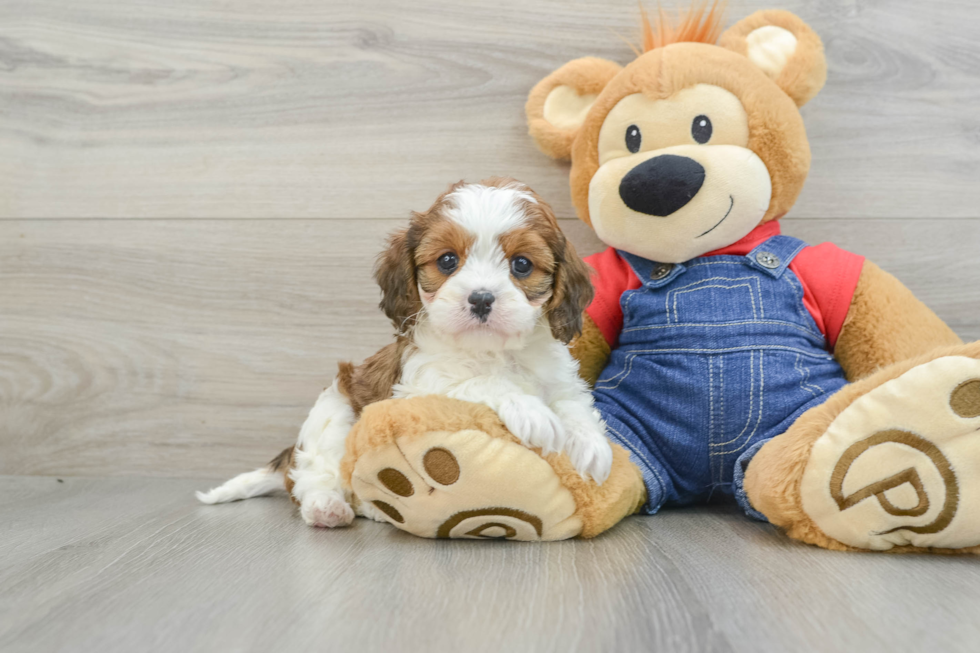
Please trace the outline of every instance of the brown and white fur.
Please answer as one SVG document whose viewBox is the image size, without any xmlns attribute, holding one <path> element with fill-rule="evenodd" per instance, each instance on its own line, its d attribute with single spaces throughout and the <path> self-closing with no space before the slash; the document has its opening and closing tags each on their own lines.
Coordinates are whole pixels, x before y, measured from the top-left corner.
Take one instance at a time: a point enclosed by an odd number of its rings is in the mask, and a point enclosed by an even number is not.
<svg viewBox="0 0 980 653">
<path fill-rule="evenodd" d="M 602 483 L 609 474 L 612 455 L 603 424 L 566 344 L 582 330 L 582 313 L 594 296 L 587 267 L 561 233 L 551 208 L 526 186 L 513 180 L 495 178 L 476 184 L 456 183 L 424 213 L 414 213 L 409 227 L 392 235 L 374 270 L 383 295 L 380 306 L 398 330 L 396 340 L 357 367 L 342 363 L 336 381 L 321 394 L 301 430 L 296 446 L 262 469 L 241 475 L 197 498 L 206 503 L 219 503 L 264 494 L 283 486 L 279 472 L 285 472 L 286 484 L 308 524 L 327 527 L 348 525 L 355 515 L 341 487 L 339 471 L 346 436 L 364 405 L 389 398 L 439 394 L 489 405 L 521 442 L 547 452 L 564 451 L 581 474 Z M 370 516 L 370 506 L 360 506 L 364 515 Z"/>
</svg>

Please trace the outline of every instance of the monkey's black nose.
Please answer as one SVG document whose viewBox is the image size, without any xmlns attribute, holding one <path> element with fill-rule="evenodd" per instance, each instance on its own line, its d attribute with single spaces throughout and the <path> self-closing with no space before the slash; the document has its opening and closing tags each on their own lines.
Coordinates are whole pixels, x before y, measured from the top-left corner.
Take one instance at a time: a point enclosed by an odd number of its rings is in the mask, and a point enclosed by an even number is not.
<svg viewBox="0 0 980 653">
<path fill-rule="evenodd" d="M 493 293 L 485 290 L 478 290 L 471 293 L 468 300 L 471 305 L 471 312 L 475 315 L 482 321 L 486 321 L 487 317 L 491 311 L 491 307 L 495 299 Z"/>
<path fill-rule="evenodd" d="M 667 154 L 663 154 L 652 158 L 638 165 L 623 177 L 619 190 L 620 197 L 627 207 L 637 212 L 660 217 L 668 216 L 681 209 L 694 198 L 702 186 L 705 178 L 705 170 L 699 163 L 690 158 Z"/>
</svg>

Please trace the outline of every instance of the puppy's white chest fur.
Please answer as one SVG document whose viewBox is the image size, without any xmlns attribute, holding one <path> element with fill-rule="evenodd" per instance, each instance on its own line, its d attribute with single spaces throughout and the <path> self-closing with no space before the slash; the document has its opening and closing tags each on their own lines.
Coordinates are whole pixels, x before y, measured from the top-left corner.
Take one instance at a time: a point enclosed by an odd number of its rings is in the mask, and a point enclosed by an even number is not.
<svg viewBox="0 0 980 653">
<path fill-rule="evenodd" d="M 554 340 L 547 326 L 543 325 L 530 334 L 506 348 L 481 351 L 458 347 L 452 342 L 428 332 L 422 327 L 416 331 L 414 345 L 406 351 L 400 382 L 393 389 L 393 397 L 404 397 L 439 394 L 477 400 L 494 407 L 495 399 L 505 394 L 516 392 L 536 397 L 547 404 L 562 384 L 558 379 L 577 379 L 577 368 L 565 345 Z M 485 399 L 477 399 L 482 394 Z"/>
</svg>

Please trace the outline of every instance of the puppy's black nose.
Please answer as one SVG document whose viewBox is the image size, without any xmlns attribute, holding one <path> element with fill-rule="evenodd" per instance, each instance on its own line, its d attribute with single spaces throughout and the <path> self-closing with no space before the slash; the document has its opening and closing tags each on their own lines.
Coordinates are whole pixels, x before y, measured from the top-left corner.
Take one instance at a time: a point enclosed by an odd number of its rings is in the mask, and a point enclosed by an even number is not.
<svg viewBox="0 0 980 653">
<path fill-rule="evenodd" d="M 468 300 L 471 305 L 471 312 L 478 317 L 481 321 L 485 321 L 491 310 L 491 307 L 495 299 L 493 293 L 485 290 L 478 290 L 471 293 Z"/>
<path fill-rule="evenodd" d="M 619 190 L 620 197 L 627 207 L 637 212 L 660 217 L 668 216 L 682 208 L 693 199 L 703 185 L 705 174 L 704 168 L 697 162 L 692 159 L 675 155 L 664 154 L 650 159 L 638 165 L 623 177 Z"/>
</svg>

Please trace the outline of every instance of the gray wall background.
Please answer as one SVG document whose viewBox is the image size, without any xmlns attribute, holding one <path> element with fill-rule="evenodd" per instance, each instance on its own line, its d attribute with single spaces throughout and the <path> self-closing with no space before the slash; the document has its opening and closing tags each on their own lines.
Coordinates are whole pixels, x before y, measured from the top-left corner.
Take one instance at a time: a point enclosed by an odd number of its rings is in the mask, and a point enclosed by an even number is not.
<svg viewBox="0 0 980 653">
<path fill-rule="evenodd" d="M 370 267 L 384 236 L 455 180 L 509 174 L 529 183 L 554 205 L 567 231 L 585 254 L 601 246 L 570 208 L 566 166 L 540 155 L 526 135 L 522 105 L 532 84 L 569 59 L 593 54 L 625 63 L 633 56 L 616 34 L 638 40 L 637 6 L 633 0 L 348 2 L 333 0 L 242 0 L 230 4 L 192 0 L 6 0 L 0 11 L 0 474 L 218 477 L 258 465 L 290 441 L 339 359 L 361 359 L 389 340 L 390 328 L 378 311 Z M 783 230 L 815 244 L 827 240 L 867 256 L 898 276 L 967 339 L 980 338 L 980 46 L 976 38 L 980 4 L 972 0 L 781 0 L 777 5 L 800 14 L 825 39 L 830 77 L 824 92 L 803 109 L 814 156 L 809 183 Z M 732 0 L 729 23 L 773 2 Z"/>
</svg>

